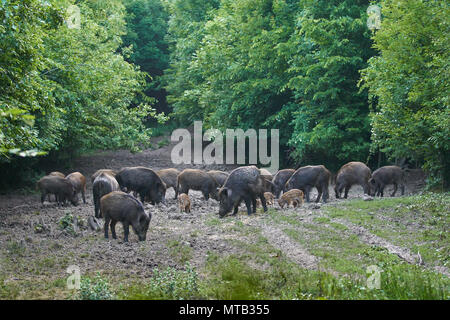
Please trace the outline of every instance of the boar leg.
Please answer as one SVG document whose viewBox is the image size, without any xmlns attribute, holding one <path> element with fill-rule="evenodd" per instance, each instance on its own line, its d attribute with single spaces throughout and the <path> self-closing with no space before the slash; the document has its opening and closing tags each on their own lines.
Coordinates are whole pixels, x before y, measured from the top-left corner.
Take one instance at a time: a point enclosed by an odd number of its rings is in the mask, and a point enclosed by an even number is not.
<svg viewBox="0 0 450 320">
<path fill-rule="evenodd" d="M 403 184 L 401 184 L 401 195 L 404 195 L 405 191 L 405 185 Z"/>
<path fill-rule="evenodd" d="M 304 192 L 307 202 L 310 202 L 310 192 L 312 188 L 310 186 L 306 186 L 304 189 Z"/>
<path fill-rule="evenodd" d="M 124 233 L 124 242 L 128 242 L 129 228 L 129 223 L 125 223 L 124 221 L 123 225 Z"/>
<path fill-rule="evenodd" d="M 252 201 L 252 199 L 248 197 L 245 197 L 244 199 L 246 207 L 247 207 L 247 211 L 248 215 L 251 215 L 252 211 L 251 205 Z"/>
<path fill-rule="evenodd" d="M 350 190 L 351 186 L 352 185 L 347 185 L 346 187 L 345 185 L 344 198 L 347 199 L 349 190 Z"/>
<path fill-rule="evenodd" d="M 85 191 L 87 190 L 83 189 L 82 192 L 82 197 L 84 204 L 86 204 Z"/>
<path fill-rule="evenodd" d="M 322 195 L 322 186 L 318 186 L 316 187 L 318 192 L 318 193 L 317 197 L 315 201 L 317 203 L 319 202 Z"/>
<path fill-rule="evenodd" d="M 41 195 L 41 204 L 43 204 L 45 200 L 46 195 L 47 194 L 43 193 Z"/>
<path fill-rule="evenodd" d="M 267 212 L 267 204 L 266 200 L 264 196 L 264 194 L 262 194 L 258 197 L 260 197 L 261 203 L 263 207 L 263 211 L 266 212 Z"/>
<path fill-rule="evenodd" d="M 393 186 L 394 184 L 394 189 L 391 195 L 391 197 L 394 197 L 397 191 L 398 186 L 397 183 L 394 182 Z"/>
<path fill-rule="evenodd" d="M 110 226 L 113 239 L 117 239 L 115 230 L 115 226 L 117 222 L 116 220 L 111 219 L 111 221 Z M 125 228 L 124 229 L 125 231 Z"/>
<path fill-rule="evenodd" d="M 110 221 L 110 220 L 109 216 L 105 216 L 104 229 L 104 235 L 107 240 L 108 238 L 108 229 Z"/>
<path fill-rule="evenodd" d="M 251 212 L 256 213 L 257 203 L 257 199 L 255 198 L 252 199 L 253 211 Z"/>
</svg>

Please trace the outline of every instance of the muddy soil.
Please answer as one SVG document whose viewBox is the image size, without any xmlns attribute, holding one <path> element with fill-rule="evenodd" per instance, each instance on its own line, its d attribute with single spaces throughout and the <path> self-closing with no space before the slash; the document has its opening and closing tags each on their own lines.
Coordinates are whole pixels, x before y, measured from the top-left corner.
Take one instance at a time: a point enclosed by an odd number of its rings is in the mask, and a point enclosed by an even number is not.
<svg viewBox="0 0 450 320">
<path fill-rule="evenodd" d="M 213 169 L 231 171 L 234 167 L 222 165 L 172 165 L 170 158 L 173 143 L 160 148 L 133 154 L 124 150 L 98 153 L 78 158 L 70 170 L 54 168 L 67 174 L 76 171 L 83 173 L 88 180 L 87 203 L 81 203 L 77 206 L 58 207 L 54 202 L 45 202 L 42 206 L 39 194 L 25 195 L 9 194 L 0 196 L 0 252 L 2 260 L 18 263 L 13 269 L 10 262 L 1 267 L 10 269 L 9 277 L 4 281 L 20 281 L 32 274 L 39 274 L 56 279 L 67 277 L 66 268 L 70 265 L 78 265 L 83 274 L 105 273 L 112 277 L 131 277 L 135 279 L 149 277 L 155 267 L 162 268 L 168 266 L 183 268 L 186 261 L 197 267 L 203 266 L 209 253 L 224 255 L 242 252 L 243 248 L 233 242 L 237 236 L 226 227 L 227 223 L 218 226 L 218 203 L 213 200 L 205 201 L 200 192 L 190 191 L 192 210 L 190 214 L 178 212 L 177 201 L 173 199 L 174 191 L 170 188 L 166 194 L 167 204 L 153 206 L 146 203 L 145 208 L 152 216 L 146 242 L 138 242 L 136 235 L 130 230 L 130 243 L 123 243 L 123 232 L 120 224 L 116 225 L 117 240 L 104 238 L 103 231 L 93 231 L 87 225 L 87 219 L 94 214 L 90 175 L 100 168 L 119 169 L 126 166 L 145 166 L 156 170 L 171 167 L 181 170 L 185 168 Z M 264 213 L 259 212 L 255 215 L 247 216 L 243 205 L 238 215 L 229 218 L 231 224 L 237 221 L 260 230 L 262 235 L 268 239 L 269 243 L 302 267 L 309 268 L 317 268 L 317 258 L 309 253 L 282 233 L 281 229 L 271 225 Z M 423 186 L 423 173 L 418 170 L 413 170 L 408 174 L 407 195 L 419 192 Z M 60 228 L 60 219 L 67 213 L 75 215 L 81 224 L 73 234 Z M 349 192 L 349 198 L 362 198 L 362 187 L 355 185 Z M 307 204 L 300 210 L 306 217 L 319 210 L 312 204 Z M 341 201 L 334 198 L 334 192 L 330 186 L 331 204 Z M 242 235 L 240 240 L 253 242 L 251 235 Z M 316 193 L 311 198 L 315 199 Z"/>
</svg>

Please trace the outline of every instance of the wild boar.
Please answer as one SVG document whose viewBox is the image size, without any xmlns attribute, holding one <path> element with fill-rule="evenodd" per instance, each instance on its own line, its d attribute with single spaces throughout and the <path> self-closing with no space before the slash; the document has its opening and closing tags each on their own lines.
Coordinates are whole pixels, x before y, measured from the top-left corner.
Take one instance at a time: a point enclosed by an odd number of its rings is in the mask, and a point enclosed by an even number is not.
<svg viewBox="0 0 450 320">
<path fill-rule="evenodd" d="M 74 206 L 78 205 L 78 199 L 77 192 L 72 183 L 68 179 L 57 176 L 45 176 L 36 183 L 41 193 L 41 203 L 43 203 L 47 194 L 55 194 L 58 205 L 65 204 L 66 200 L 69 200 Z"/>
<path fill-rule="evenodd" d="M 274 183 L 274 188 L 273 192 L 276 198 L 279 198 L 281 193 L 283 190 L 286 183 L 291 176 L 295 173 L 295 169 L 282 169 L 284 170 L 279 170 L 275 175 L 272 180 L 273 185 Z"/>
<path fill-rule="evenodd" d="M 341 167 L 337 173 L 336 177 L 335 188 L 335 194 L 337 199 L 340 199 L 343 189 L 345 188 L 344 198 L 347 199 L 348 193 L 352 185 L 357 184 L 362 186 L 365 194 L 370 195 L 370 186 L 368 181 L 371 176 L 371 171 L 364 163 L 360 162 L 349 162 Z"/>
<path fill-rule="evenodd" d="M 124 233 L 124 241 L 128 242 L 129 228 L 130 224 L 138 237 L 139 241 L 145 241 L 147 232 L 151 218 L 151 214 L 146 213 L 142 204 L 139 200 L 128 194 L 121 191 L 114 191 L 103 196 L 100 200 L 100 205 L 101 215 L 105 218 L 104 229 L 105 238 L 108 239 L 108 226 L 110 225 L 112 236 L 116 240 L 115 226 L 118 221 L 122 222 Z"/>
<path fill-rule="evenodd" d="M 248 216 L 252 213 L 252 203 L 253 205 L 253 212 L 256 212 L 256 198 L 259 197 L 265 213 L 267 210 L 266 202 L 264 195 L 265 179 L 261 176 L 260 171 L 256 166 L 245 166 L 237 168 L 232 171 L 222 187 L 218 190 L 219 202 L 219 216 L 222 217 L 229 213 L 234 207 L 233 216 L 237 213 L 240 204 L 243 200 L 246 204 Z"/>
<path fill-rule="evenodd" d="M 101 197 L 113 191 L 120 191 L 120 187 L 118 183 L 115 178 L 111 175 L 105 172 L 101 172 L 94 180 L 92 189 L 93 195 L 95 218 L 101 218 L 100 214 L 100 201 Z"/>
<path fill-rule="evenodd" d="M 289 178 L 285 185 L 284 192 L 288 191 L 292 189 L 297 189 L 302 190 L 308 203 L 310 200 L 310 193 L 312 188 L 314 187 L 318 190 L 318 195 L 315 201 L 317 204 L 322 196 L 323 203 L 326 203 L 329 197 L 329 182 L 331 177 L 331 173 L 325 166 L 321 165 L 317 165 L 313 166 L 305 166 L 300 168 L 295 171 L 293 175 Z"/>
<path fill-rule="evenodd" d="M 206 172 L 210 175 L 215 179 L 219 186 L 220 188 L 224 184 L 226 179 L 228 178 L 229 174 L 226 172 L 221 171 L 217 170 L 213 170 Z M 211 198 L 218 201 L 219 200 L 218 195 L 218 188 L 215 188 L 212 193 L 210 193 Z"/>
<path fill-rule="evenodd" d="M 83 203 L 86 203 L 85 195 L 86 191 L 86 178 L 79 172 L 75 172 L 66 176 L 66 180 L 67 178 L 74 186 L 77 193 L 81 193 L 82 195 Z"/>
<path fill-rule="evenodd" d="M 266 205 L 273 205 L 274 201 L 274 195 L 270 192 L 264 192 L 264 197 L 266 201 Z"/>
<path fill-rule="evenodd" d="M 63 173 L 56 171 L 50 173 L 47 175 L 52 176 L 58 176 L 64 178 L 65 178 L 65 175 Z"/>
<path fill-rule="evenodd" d="M 404 171 L 400 167 L 396 166 L 384 166 L 374 171 L 371 178 L 369 179 L 370 187 L 371 185 L 372 196 L 379 196 L 383 197 L 384 193 L 384 189 L 386 185 L 392 184 L 394 185 L 394 189 L 390 197 L 393 197 L 397 191 L 398 185 L 400 185 L 401 191 L 401 195 L 404 195 L 405 188 L 405 184 Z"/>
<path fill-rule="evenodd" d="M 155 172 L 160 176 L 160 177 L 165 184 L 167 189 L 172 188 L 174 188 L 173 189 L 175 193 L 174 199 L 177 199 L 177 178 L 180 172 L 179 170 L 173 168 L 169 168 L 167 169 L 163 169 Z"/>
<path fill-rule="evenodd" d="M 294 208 L 295 208 L 302 205 L 303 204 L 304 192 L 298 189 L 292 189 L 282 194 L 284 195 L 282 195 L 278 200 L 278 204 L 282 210 L 286 204 L 288 208 L 291 204 L 292 204 Z"/>
<path fill-rule="evenodd" d="M 218 182 L 210 175 L 202 170 L 196 169 L 185 169 L 178 175 L 177 182 L 177 189 L 179 193 L 184 193 L 188 194 L 190 189 L 194 190 L 201 191 L 205 199 L 208 200 L 210 196 L 219 186 Z"/>
<path fill-rule="evenodd" d="M 151 169 L 144 167 L 127 167 L 120 170 L 115 177 L 121 188 L 127 188 L 127 191 L 136 191 L 139 195 L 142 202 L 148 199 L 151 204 L 165 202 L 166 186 L 160 177 Z"/>
<path fill-rule="evenodd" d="M 190 213 L 191 211 L 191 203 L 190 199 L 188 195 L 184 193 L 183 193 L 178 196 L 179 206 L 179 210 L 180 212 L 185 211 L 183 212 Z"/>
<path fill-rule="evenodd" d="M 115 177 L 117 173 L 115 170 L 107 169 L 98 169 L 93 175 L 92 173 L 91 179 L 91 183 L 93 183 L 96 177 L 102 173 L 105 173 L 111 175 L 113 177 Z"/>
<path fill-rule="evenodd" d="M 58 176 L 64 178 L 65 178 L 65 175 L 63 173 L 56 171 L 49 173 L 48 176 Z M 51 202 L 50 195 L 49 193 L 48 196 L 48 201 Z M 55 197 L 55 202 L 57 201 L 56 198 L 56 194 Z"/>
</svg>

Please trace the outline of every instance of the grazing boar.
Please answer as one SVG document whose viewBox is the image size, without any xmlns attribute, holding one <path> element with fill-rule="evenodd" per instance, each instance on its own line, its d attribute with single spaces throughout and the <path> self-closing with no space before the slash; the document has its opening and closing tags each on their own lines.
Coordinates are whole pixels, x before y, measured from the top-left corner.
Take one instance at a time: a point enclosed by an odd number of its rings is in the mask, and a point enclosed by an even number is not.
<svg viewBox="0 0 450 320">
<path fill-rule="evenodd" d="M 57 176 L 45 176 L 36 183 L 41 193 L 41 203 L 43 203 L 47 194 L 55 194 L 58 205 L 65 204 L 66 200 L 69 200 L 74 206 L 78 205 L 78 199 L 77 192 L 72 183 L 68 179 Z"/>
<path fill-rule="evenodd" d="M 86 178 L 79 172 L 75 172 L 66 176 L 66 180 L 67 178 L 74 186 L 77 193 L 81 193 L 82 195 L 83 203 L 86 203 L 85 195 L 86 191 Z"/>
<path fill-rule="evenodd" d="M 117 173 L 115 170 L 107 169 L 98 169 L 91 177 L 91 183 L 93 183 L 96 177 L 102 173 L 105 173 L 111 175 L 113 177 L 115 177 Z"/>
<path fill-rule="evenodd" d="M 336 177 L 335 188 L 335 195 L 338 200 L 341 196 L 342 192 L 345 188 L 344 198 L 347 199 L 349 191 L 352 185 L 357 184 L 362 186 L 365 194 L 370 195 L 370 186 L 368 181 L 371 176 L 371 171 L 364 163 L 360 162 L 349 162 L 341 167 L 337 173 Z"/>
<path fill-rule="evenodd" d="M 325 166 L 321 165 L 317 165 L 313 166 L 305 166 L 300 168 L 295 171 L 293 175 L 289 178 L 285 185 L 284 192 L 288 191 L 292 189 L 297 189 L 302 190 L 308 203 L 310 200 L 310 193 L 312 188 L 314 187 L 318 190 L 318 195 L 315 201 L 317 204 L 322 196 L 323 203 L 326 203 L 329 197 L 329 182 L 331 177 L 331 173 Z"/>
<path fill-rule="evenodd" d="M 93 195 L 95 218 L 101 218 L 100 214 L 100 201 L 101 197 L 113 191 L 120 191 L 120 187 L 118 183 L 114 177 L 106 172 L 101 172 L 94 180 L 92 189 Z"/>
<path fill-rule="evenodd" d="M 270 192 L 264 192 L 264 197 L 266 201 L 266 205 L 273 205 L 274 201 L 274 195 Z"/>
<path fill-rule="evenodd" d="M 127 167 L 120 170 L 115 177 L 121 188 L 127 188 L 127 191 L 136 191 L 139 195 L 142 202 L 147 199 L 153 204 L 163 202 L 165 202 L 166 185 L 158 175 L 151 169 L 144 167 Z"/>
<path fill-rule="evenodd" d="M 200 191 L 202 192 L 205 199 L 208 200 L 210 196 L 219 186 L 218 182 L 210 175 L 202 170 L 196 169 L 185 169 L 178 175 L 177 184 L 177 189 L 179 193 L 184 193 L 188 194 L 190 189 Z"/>
<path fill-rule="evenodd" d="M 156 172 L 160 177 L 165 184 L 167 189 L 172 188 L 174 189 L 175 195 L 174 199 L 177 199 L 177 178 L 180 172 L 179 170 L 173 168 L 169 168 L 167 169 L 163 169 Z"/>
<path fill-rule="evenodd" d="M 225 172 L 217 170 L 213 170 L 206 172 L 210 175 L 215 179 L 219 186 L 220 187 L 222 187 L 229 175 L 227 172 Z M 210 195 L 213 199 L 218 201 L 219 200 L 218 195 L 218 190 L 216 187 Z"/>
<path fill-rule="evenodd" d="M 129 228 L 130 224 L 140 241 L 145 241 L 147 232 L 151 218 L 151 215 L 146 213 L 142 204 L 139 200 L 128 194 L 121 191 L 114 191 L 103 196 L 100 200 L 100 205 L 101 215 L 105 218 L 104 227 L 105 238 L 108 239 L 108 226 L 110 225 L 112 236 L 116 240 L 115 226 L 118 221 L 122 222 L 124 233 L 124 241 L 128 242 Z"/>
<path fill-rule="evenodd" d="M 295 173 L 295 169 L 282 169 L 284 170 L 279 170 L 275 175 L 272 180 L 272 182 L 274 185 L 274 189 L 273 191 L 276 198 L 279 198 L 281 193 L 283 190 L 286 183 L 291 176 Z"/>
<path fill-rule="evenodd" d="M 278 204 L 282 210 L 286 204 L 288 208 L 291 204 L 292 204 L 294 208 L 295 208 L 302 205 L 303 204 L 304 192 L 298 189 L 292 189 L 282 194 L 284 195 L 282 195 L 278 200 Z"/>
<path fill-rule="evenodd" d="M 183 212 L 190 213 L 191 211 L 191 203 L 190 199 L 188 195 L 184 193 L 183 193 L 178 196 L 179 206 L 179 208 L 180 212 L 185 211 Z"/>
<path fill-rule="evenodd" d="M 260 171 L 256 166 L 246 166 L 237 168 L 232 171 L 222 187 L 218 190 L 219 202 L 219 216 L 222 217 L 229 213 L 234 207 L 233 216 L 238 212 L 238 207 L 243 200 L 246 204 L 248 216 L 252 213 L 251 205 L 253 204 L 253 213 L 256 212 L 256 199 L 258 196 L 261 201 L 265 213 L 267 210 L 266 202 L 264 195 L 265 179 L 261 176 Z"/>
<path fill-rule="evenodd" d="M 371 196 L 379 196 L 383 197 L 384 193 L 384 189 L 386 185 L 392 184 L 394 185 L 394 189 L 391 195 L 392 198 L 397 191 L 398 185 L 400 185 L 401 191 L 401 195 L 404 195 L 405 188 L 404 173 L 400 167 L 396 166 L 384 166 L 374 171 L 369 181 L 372 193 Z"/>
</svg>

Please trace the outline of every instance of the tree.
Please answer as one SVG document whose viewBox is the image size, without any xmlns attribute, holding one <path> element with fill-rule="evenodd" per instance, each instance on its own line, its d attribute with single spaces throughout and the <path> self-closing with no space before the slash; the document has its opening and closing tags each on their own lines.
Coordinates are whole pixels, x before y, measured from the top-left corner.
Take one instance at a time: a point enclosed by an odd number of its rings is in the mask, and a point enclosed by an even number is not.
<svg viewBox="0 0 450 320">
<path fill-rule="evenodd" d="M 450 44 L 448 40 L 450 16 L 449 4 L 444 1 L 427 1 L 423 0 L 401 1 L 384 0 L 379 3 L 382 9 L 382 21 L 380 29 L 373 34 L 374 47 L 379 51 L 379 55 L 370 59 L 368 68 L 362 71 L 363 87 L 369 89 L 369 96 L 373 105 L 371 116 L 373 144 L 392 158 L 405 157 L 424 164 L 424 169 L 430 174 L 429 181 L 430 185 L 440 184 L 448 187 L 450 179 L 449 159 L 450 139 L 449 83 L 450 73 L 449 62 Z"/>
</svg>

